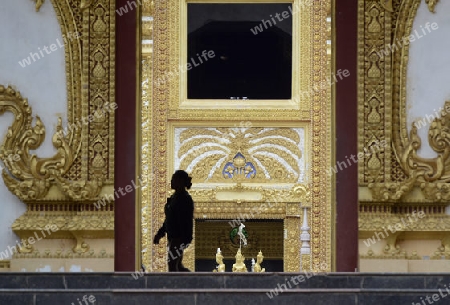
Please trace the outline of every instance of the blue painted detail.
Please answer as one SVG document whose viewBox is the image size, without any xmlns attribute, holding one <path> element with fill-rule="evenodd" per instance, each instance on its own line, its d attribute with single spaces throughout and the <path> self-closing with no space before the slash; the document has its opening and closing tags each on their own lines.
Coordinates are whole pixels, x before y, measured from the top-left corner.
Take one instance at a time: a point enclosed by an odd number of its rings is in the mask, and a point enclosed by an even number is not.
<svg viewBox="0 0 450 305">
<path fill-rule="evenodd" d="M 239 152 L 234 156 L 233 161 L 234 162 L 227 162 L 224 167 L 222 171 L 222 173 L 223 177 L 228 179 L 232 178 L 236 175 L 244 175 L 245 179 L 250 179 L 255 177 L 257 172 L 255 167 L 254 166 L 251 162 L 246 162 L 246 159 L 244 155 Z"/>
</svg>

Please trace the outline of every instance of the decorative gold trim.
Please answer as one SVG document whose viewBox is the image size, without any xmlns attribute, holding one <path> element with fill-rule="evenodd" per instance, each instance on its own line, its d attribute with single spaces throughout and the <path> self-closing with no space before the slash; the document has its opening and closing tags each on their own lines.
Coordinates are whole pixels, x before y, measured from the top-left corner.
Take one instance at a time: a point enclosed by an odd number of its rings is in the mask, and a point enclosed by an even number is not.
<svg viewBox="0 0 450 305">
<path fill-rule="evenodd" d="M 384 232 L 389 226 L 394 227 L 395 224 L 402 224 L 403 229 L 400 231 L 403 232 L 407 231 L 422 232 L 450 231 L 450 219 L 444 214 L 437 215 L 429 213 L 428 215 L 426 212 L 424 218 L 413 222 L 408 221 L 408 217 L 401 215 L 401 216 L 384 213 L 364 213 L 359 218 L 359 231 L 362 232 L 368 231 L 369 232 Z M 433 211 L 431 207 L 429 211 Z"/>
<path fill-rule="evenodd" d="M 386 10 L 392 13 L 394 12 L 393 5 L 393 0 L 378 0 L 380 1 L 380 5 Z M 425 2 L 427 5 L 430 12 L 435 13 L 435 7 L 437 4 L 439 0 L 425 0 Z"/>
<path fill-rule="evenodd" d="M 331 247 L 331 233 L 332 229 L 331 210 L 331 196 L 332 192 L 331 177 L 325 173 L 325 169 L 331 164 L 331 145 L 332 141 L 331 134 L 331 90 L 321 90 L 313 95 L 311 108 L 312 150 L 311 169 L 312 167 L 311 210 L 310 218 L 311 228 L 311 271 L 318 266 L 327 266 L 327 270 L 321 271 L 330 271 L 332 250 Z M 330 61 L 327 52 L 326 44 L 328 39 L 327 24 L 327 19 L 331 3 L 328 1 L 313 1 L 313 5 L 310 18 L 305 19 L 311 21 L 312 49 L 308 54 L 312 60 L 312 68 L 315 73 L 310 75 L 312 84 L 317 84 L 316 82 L 329 76 L 330 72 Z M 285 271 L 296 271 L 302 269 L 297 265 L 295 269 L 290 269 Z M 324 129 L 328 132 L 323 133 Z"/>
<path fill-rule="evenodd" d="M 138 166 L 139 173 L 143 181 L 143 185 L 139 192 L 140 198 L 136 200 L 139 204 L 137 208 L 139 228 L 140 233 L 139 236 L 140 249 L 139 256 L 142 264 L 146 266 L 146 271 L 165 270 L 166 266 L 166 258 L 153 255 L 151 252 L 152 248 L 152 239 L 147 236 L 153 236 L 156 232 L 152 231 L 151 218 L 151 208 L 149 202 L 153 188 L 152 182 L 154 177 L 154 171 L 149 161 L 152 156 L 152 136 L 151 132 L 144 132 L 150 128 L 153 116 L 152 114 L 153 108 L 152 102 L 153 90 L 153 75 L 154 13 L 155 9 L 153 0 L 145 0 L 142 6 L 142 30 L 142 44 L 140 65 L 141 69 L 138 81 L 141 87 L 141 101 L 139 104 L 140 111 L 138 111 L 140 125 L 136 127 L 139 146 L 136 151 L 140 152 L 140 157 L 141 162 Z"/>
<path fill-rule="evenodd" d="M 59 249 L 53 250 L 49 249 L 45 249 L 42 254 L 40 250 L 35 250 L 29 253 L 15 253 L 13 256 L 14 260 L 25 259 L 77 259 L 111 259 L 115 258 L 114 253 L 107 253 L 105 249 L 102 249 L 98 251 L 91 249 L 85 252 L 75 252 L 71 250 L 64 252 L 63 249 Z"/>
</svg>

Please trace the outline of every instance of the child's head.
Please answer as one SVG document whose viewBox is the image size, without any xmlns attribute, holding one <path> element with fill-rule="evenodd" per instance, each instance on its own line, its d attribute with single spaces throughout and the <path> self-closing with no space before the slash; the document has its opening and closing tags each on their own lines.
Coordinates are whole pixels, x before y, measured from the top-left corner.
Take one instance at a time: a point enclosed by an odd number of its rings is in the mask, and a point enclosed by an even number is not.
<svg viewBox="0 0 450 305">
<path fill-rule="evenodd" d="M 176 190 L 185 188 L 190 189 L 192 185 L 191 180 L 193 179 L 183 170 L 176 170 L 172 177 L 171 184 L 171 188 Z"/>
</svg>

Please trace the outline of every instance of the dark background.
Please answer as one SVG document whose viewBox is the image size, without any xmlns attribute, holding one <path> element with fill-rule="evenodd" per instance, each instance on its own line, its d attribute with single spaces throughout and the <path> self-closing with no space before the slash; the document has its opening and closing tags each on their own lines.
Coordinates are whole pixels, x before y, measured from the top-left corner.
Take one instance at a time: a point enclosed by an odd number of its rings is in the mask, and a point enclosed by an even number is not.
<svg viewBox="0 0 450 305">
<path fill-rule="evenodd" d="M 214 51 L 215 57 L 204 62 L 188 71 L 188 99 L 229 99 L 235 97 L 253 99 L 291 99 L 292 63 L 292 16 L 289 10 L 289 4 L 188 4 L 188 63 L 194 61 L 199 64 L 198 54 L 205 50 Z M 251 30 L 256 26 L 261 27 L 261 20 L 270 20 L 271 24 L 266 23 L 267 29 L 263 26 L 263 30 L 256 35 Z M 280 14 L 284 11 L 288 11 L 289 17 L 280 21 L 275 17 L 276 12 Z M 271 20 L 273 16 L 275 23 Z"/>
</svg>

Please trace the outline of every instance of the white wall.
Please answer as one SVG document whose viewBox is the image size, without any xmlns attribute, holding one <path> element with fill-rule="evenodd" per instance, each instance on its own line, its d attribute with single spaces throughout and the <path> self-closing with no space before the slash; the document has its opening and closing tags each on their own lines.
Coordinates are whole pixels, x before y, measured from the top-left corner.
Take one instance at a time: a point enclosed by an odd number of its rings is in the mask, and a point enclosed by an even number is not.
<svg viewBox="0 0 450 305">
<path fill-rule="evenodd" d="M 425 1 L 422 1 L 420 5 L 416 19 L 415 19 L 412 32 L 417 31 L 421 37 L 410 43 L 410 50 L 409 63 L 407 75 L 407 117 L 408 131 L 410 131 L 412 122 L 422 119 L 426 119 L 427 113 L 430 118 L 425 126 L 419 129 L 418 133 L 422 141 L 422 147 L 418 154 L 422 157 L 435 157 L 436 153 L 432 150 L 428 144 L 428 134 L 431 118 L 439 108 L 443 106 L 445 101 L 450 99 L 450 17 L 450 1 L 439 1 L 436 7 L 434 14 L 429 11 Z M 438 28 L 429 32 L 425 28 L 427 22 L 432 23 L 437 23 Z M 424 29 L 426 35 L 423 34 L 422 29 Z"/>
<path fill-rule="evenodd" d="M 44 143 L 36 152 L 39 157 L 49 157 L 54 155 L 56 151 L 51 142 L 51 137 L 55 129 L 58 116 L 66 117 L 67 102 L 64 54 L 64 48 L 59 47 L 57 40 L 63 45 L 62 35 L 51 1 L 45 1 L 39 12 L 36 12 L 34 2 L 27 0 L 12 0 L 8 1 L 2 0 L 0 4 L 0 85 L 13 85 L 21 92 L 22 96 L 28 99 L 33 111 L 33 115 L 39 115 L 46 129 L 46 138 Z M 0 251 L 4 250 L 9 246 L 13 246 L 17 237 L 11 230 L 11 224 L 26 210 L 26 206 L 7 190 L 2 178 L 0 178 L 0 196 L 1 200 L 0 227 Z M 10 112 L 0 116 L 0 141 L 3 142 L 7 127 L 13 122 L 13 116 Z M 30 52 L 39 53 L 41 49 L 44 56 L 27 66 L 23 67 L 18 63 L 30 55 Z M 57 48 L 54 52 L 49 48 L 51 44 L 56 44 Z M 43 49 L 46 45 L 49 55 Z"/>
</svg>

